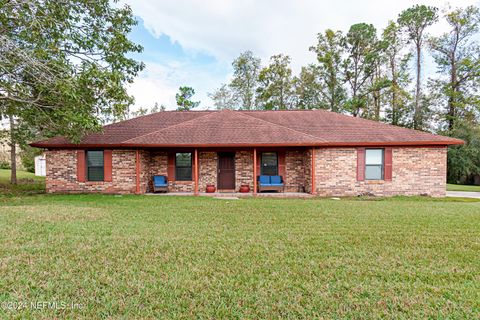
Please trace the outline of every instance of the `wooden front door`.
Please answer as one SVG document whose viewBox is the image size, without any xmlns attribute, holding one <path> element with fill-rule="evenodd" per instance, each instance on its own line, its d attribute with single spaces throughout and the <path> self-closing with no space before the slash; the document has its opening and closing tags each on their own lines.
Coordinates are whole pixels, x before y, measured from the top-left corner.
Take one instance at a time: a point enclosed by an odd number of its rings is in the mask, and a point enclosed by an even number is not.
<svg viewBox="0 0 480 320">
<path fill-rule="evenodd" d="M 218 156 L 218 187 L 217 185 L 218 190 L 235 190 L 235 153 L 219 153 Z"/>
</svg>

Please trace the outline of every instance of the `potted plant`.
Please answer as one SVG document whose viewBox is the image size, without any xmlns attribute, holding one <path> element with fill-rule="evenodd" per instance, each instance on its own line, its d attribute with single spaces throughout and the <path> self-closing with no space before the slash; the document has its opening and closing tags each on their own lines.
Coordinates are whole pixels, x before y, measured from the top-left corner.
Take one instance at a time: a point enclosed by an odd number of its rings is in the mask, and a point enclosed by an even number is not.
<svg viewBox="0 0 480 320">
<path fill-rule="evenodd" d="M 250 191 L 250 186 L 246 184 L 245 184 L 241 185 L 241 186 L 239 190 L 240 193 L 249 193 Z"/>
</svg>

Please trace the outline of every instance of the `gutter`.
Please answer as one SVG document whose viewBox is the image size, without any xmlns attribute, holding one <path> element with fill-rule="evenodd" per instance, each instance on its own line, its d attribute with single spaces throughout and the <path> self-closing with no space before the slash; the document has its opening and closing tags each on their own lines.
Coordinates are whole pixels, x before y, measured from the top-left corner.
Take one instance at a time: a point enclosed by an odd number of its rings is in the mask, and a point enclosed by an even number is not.
<svg viewBox="0 0 480 320">
<path fill-rule="evenodd" d="M 359 147 L 382 146 L 439 146 L 460 145 L 465 144 L 463 140 L 451 138 L 453 139 L 446 141 L 384 141 L 362 142 L 317 142 L 283 143 L 278 143 L 274 144 L 270 143 L 258 143 L 254 144 L 244 143 L 203 144 L 140 144 L 128 143 L 106 144 L 74 144 L 70 143 L 66 144 L 52 144 L 39 142 L 30 144 L 30 146 L 38 148 L 57 149 L 71 148 L 75 149 L 86 148 L 196 148 L 211 148 L 234 147 L 320 147 Z"/>
</svg>

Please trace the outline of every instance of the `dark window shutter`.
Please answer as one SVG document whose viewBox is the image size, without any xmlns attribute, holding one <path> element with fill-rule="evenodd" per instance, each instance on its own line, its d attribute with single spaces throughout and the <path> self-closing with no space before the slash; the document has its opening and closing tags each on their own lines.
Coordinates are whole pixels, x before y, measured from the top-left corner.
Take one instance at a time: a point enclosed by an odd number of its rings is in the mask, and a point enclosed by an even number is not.
<svg viewBox="0 0 480 320">
<path fill-rule="evenodd" d="M 357 181 L 364 181 L 365 179 L 365 148 L 357 148 Z"/>
<path fill-rule="evenodd" d="M 86 175 L 85 166 L 86 159 L 85 156 L 85 151 L 83 150 L 77 150 L 77 181 L 81 182 L 85 182 Z"/>
<path fill-rule="evenodd" d="M 112 180 L 112 150 L 104 150 L 104 181 L 109 182 L 113 181 Z"/>
<path fill-rule="evenodd" d="M 281 151 L 279 152 L 278 153 L 278 174 L 283 177 L 284 181 L 285 180 L 286 172 L 286 158 L 285 151 Z"/>
<path fill-rule="evenodd" d="M 169 182 L 170 181 L 175 181 L 175 153 L 168 153 L 168 163 L 167 168 L 168 166 L 167 174 Z"/>
<path fill-rule="evenodd" d="M 392 181 L 392 157 L 393 153 L 392 148 L 385 148 L 384 161 L 384 180 L 387 181 Z"/>
</svg>

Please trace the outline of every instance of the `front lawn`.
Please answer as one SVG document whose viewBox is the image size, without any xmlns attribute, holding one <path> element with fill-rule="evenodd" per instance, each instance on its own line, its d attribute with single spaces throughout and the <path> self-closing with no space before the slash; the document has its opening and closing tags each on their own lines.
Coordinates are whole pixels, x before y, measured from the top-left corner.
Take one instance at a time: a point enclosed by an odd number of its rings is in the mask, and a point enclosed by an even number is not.
<svg viewBox="0 0 480 320">
<path fill-rule="evenodd" d="M 0 197 L 0 317 L 56 318 L 60 317 L 109 318 L 331 318 L 480 318 L 480 202 L 449 202 L 441 200 L 414 198 L 382 199 L 378 200 L 262 199 L 225 200 L 189 197 L 72 195 L 68 196 L 37 195 Z M 9 310 L 6 306 L 18 306 L 17 302 L 28 303 L 22 310 Z M 48 306 L 37 302 L 55 303 Z"/>
<path fill-rule="evenodd" d="M 0 195 L 17 195 L 36 194 L 45 192 L 45 177 L 41 177 L 37 176 L 33 173 L 28 172 L 24 171 L 17 171 L 17 185 L 10 184 L 10 179 L 11 171 L 4 169 L 0 169 Z"/>
<path fill-rule="evenodd" d="M 476 192 L 480 192 L 480 186 L 470 185 L 449 184 L 447 184 L 447 185 L 447 191 L 457 191 Z"/>
</svg>

